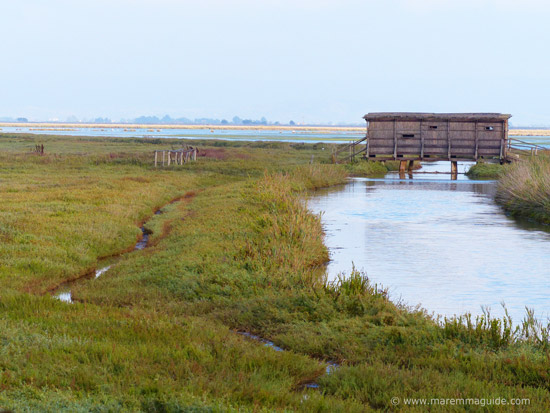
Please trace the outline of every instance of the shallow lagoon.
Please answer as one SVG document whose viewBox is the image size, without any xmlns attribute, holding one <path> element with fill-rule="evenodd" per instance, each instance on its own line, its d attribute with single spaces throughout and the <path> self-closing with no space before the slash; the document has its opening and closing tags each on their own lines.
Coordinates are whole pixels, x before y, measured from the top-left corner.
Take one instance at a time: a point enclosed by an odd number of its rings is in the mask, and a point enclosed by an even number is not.
<svg viewBox="0 0 550 413">
<path fill-rule="evenodd" d="M 164 138 L 187 139 L 209 139 L 243 141 L 280 141 L 300 143 L 315 143 L 319 142 L 332 143 L 348 143 L 364 137 L 364 132 L 355 130 L 320 131 L 312 129 L 300 129 L 299 127 L 294 130 L 289 128 L 281 129 L 212 129 L 208 127 L 188 129 L 182 128 L 127 128 L 108 128 L 104 127 L 86 128 L 41 127 L 34 125 L 24 126 L 18 127 L 0 127 L 0 133 L 10 133 L 41 134 L 63 136 L 127 137 L 128 138 Z M 550 136 L 509 136 L 516 139 L 550 148 Z"/>
</svg>

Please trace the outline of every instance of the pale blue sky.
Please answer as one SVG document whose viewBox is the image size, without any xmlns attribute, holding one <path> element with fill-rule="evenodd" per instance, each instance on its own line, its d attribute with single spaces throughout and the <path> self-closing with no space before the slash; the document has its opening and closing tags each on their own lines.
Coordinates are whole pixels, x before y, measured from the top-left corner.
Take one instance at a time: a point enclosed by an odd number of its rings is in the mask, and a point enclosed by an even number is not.
<svg viewBox="0 0 550 413">
<path fill-rule="evenodd" d="M 0 0 L 0 37 L 2 41 L 2 63 L 0 67 L 0 116 L 26 116 L 33 120 L 62 119 L 74 115 L 80 118 L 109 117 L 115 120 L 143 115 L 169 115 L 173 117 L 260 118 L 285 122 L 360 122 L 363 114 L 370 111 L 499 112 L 513 113 L 513 125 L 550 125 L 550 2 L 539 0 L 361 0 L 276 0 L 194 1 L 160 0 Z"/>
</svg>

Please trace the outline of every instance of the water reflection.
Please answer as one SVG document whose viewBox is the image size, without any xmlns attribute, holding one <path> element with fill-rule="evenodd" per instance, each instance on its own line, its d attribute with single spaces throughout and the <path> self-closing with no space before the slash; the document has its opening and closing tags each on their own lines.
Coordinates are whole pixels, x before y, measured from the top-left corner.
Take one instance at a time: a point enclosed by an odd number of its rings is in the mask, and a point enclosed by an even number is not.
<svg viewBox="0 0 550 413">
<path fill-rule="evenodd" d="M 326 269 L 332 279 L 340 272 L 349 272 L 353 262 L 358 269 L 364 269 L 373 281 L 388 287 L 394 300 L 401 299 L 410 305 L 420 304 L 429 311 L 444 315 L 452 315 L 468 311 L 477 314 L 481 313 L 481 306 L 489 306 L 494 314 L 502 314 L 500 303 L 504 301 L 515 322 L 521 320 L 525 313 L 525 306 L 534 308 L 538 317 L 547 317 L 550 306 L 550 234 L 548 227 L 517 221 L 507 217 L 493 201 L 495 183 L 491 181 L 469 181 L 463 176 L 456 181 L 428 175 L 410 180 L 395 179 L 395 173 L 384 179 L 354 179 L 346 186 L 317 193 L 308 204 L 314 212 L 324 211 L 323 222 L 326 234 L 326 243 L 331 253 L 331 261 Z"/>
</svg>

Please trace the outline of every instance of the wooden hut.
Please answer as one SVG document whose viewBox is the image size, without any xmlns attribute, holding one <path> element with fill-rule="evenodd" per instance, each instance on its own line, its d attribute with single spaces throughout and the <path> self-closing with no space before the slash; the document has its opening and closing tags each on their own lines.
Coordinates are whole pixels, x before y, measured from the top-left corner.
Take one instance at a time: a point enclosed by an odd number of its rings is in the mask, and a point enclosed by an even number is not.
<svg viewBox="0 0 550 413">
<path fill-rule="evenodd" d="M 405 161 L 424 160 L 450 160 L 456 169 L 456 161 L 463 160 L 469 161 L 483 159 L 504 161 L 506 157 L 508 134 L 508 120 L 512 115 L 492 113 L 405 113 L 370 113 L 364 116 L 367 123 L 367 137 L 366 158 L 372 160 L 388 159 Z"/>
</svg>

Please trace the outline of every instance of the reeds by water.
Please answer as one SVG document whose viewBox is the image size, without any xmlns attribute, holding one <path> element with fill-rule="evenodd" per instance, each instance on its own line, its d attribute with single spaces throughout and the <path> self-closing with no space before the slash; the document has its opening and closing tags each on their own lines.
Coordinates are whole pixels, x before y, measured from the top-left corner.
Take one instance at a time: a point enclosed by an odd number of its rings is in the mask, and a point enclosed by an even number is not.
<svg viewBox="0 0 550 413">
<path fill-rule="evenodd" d="M 550 224 L 550 156 L 546 155 L 541 155 L 512 165 L 504 172 L 499 181 L 496 199 L 503 207 L 513 215 L 529 218 L 545 223 Z"/>
</svg>

